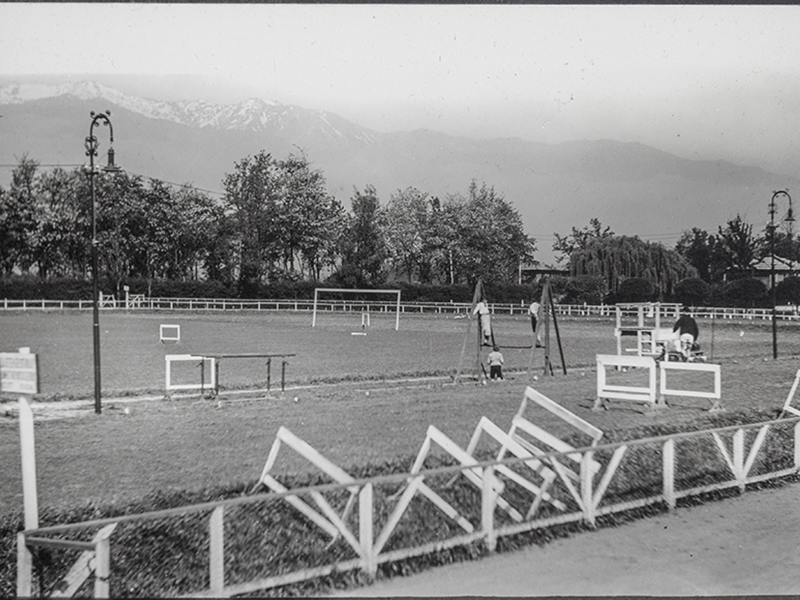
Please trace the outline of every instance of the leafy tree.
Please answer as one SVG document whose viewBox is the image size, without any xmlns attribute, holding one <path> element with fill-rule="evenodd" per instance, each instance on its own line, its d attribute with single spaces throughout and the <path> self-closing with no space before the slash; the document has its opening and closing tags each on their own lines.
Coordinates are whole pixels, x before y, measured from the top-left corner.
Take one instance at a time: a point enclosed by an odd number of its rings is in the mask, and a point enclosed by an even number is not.
<svg viewBox="0 0 800 600">
<path fill-rule="evenodd" d="M 752 226 L 745 222 L 738 213 L 735 218 L 728 221 L 725 227 L 719 226 L 718 244 L 717 248 L 719 259 L 729 271 L 748 274 L 752 273 L 752 267 L 758 259 L 763 245 L 763 240 L 753 235 Z"/>
<path fill-rule="evenodd" d="M 0 265 L 4 274 L 9 277 L 18 268 L 26 274 L 34 260 L 35 235 L 37 231 L 37 190 L 36 177 L 39 163 L 24 156 L 12 172 L 12 178 L 9 190 L 0 192 Z"/>
<path fill-rule="evenodd" d="M 280 257 L 281 251 L 278 241 L 279 199 L 280 187 L 277 161 L 269 154 L 262 150 L 254 156 L 247 157 L 235 163 L 234 172 L 225 175 L 223 182 L 226 207 L 230 210 L 237 236 L 237 260 L 239 267 L 239 291 L 243 296 L 254 295 L 261 281 L 273 272 L 275 261 Z"/>
<path fill-rule="evenodd" d="M 651 281 L 647 279 L 635 277 L 631 277 L 622 281 L 616 293 L 615 298 L 615 302 L 648 302 L 656 299 L 656 291 Z"/>
<path fill-rule="evenodd" d="M 380 286 L 386 279 L 384 263 L 388 255 L 381 223 L 381 209 L 376 190 L 373 185 L 367 185 L 362 192 L 355 188 L 353 197 L 351 198 L 352 212 L 348 219 L 341 238 L 342 264 L 334 280 L 348 287 L 363 287 L 368 288 Z"/>
<path fill-rule="evenodd" d="M 331 262 L 331 251 L 343 229 L 345 212 L 342 204 L 325 190 L 325 179 L 320 171 L 312 169 L 305 155 L 290 155 L 287 159 L 278 162 L 281 183 L 280 214 L 277 222 L 281 244 L 284 275 L 292 277 L 297 274 L 302 277 L 308 272 L 314 279 L 319 279 L 320 269 Z"/>
<path fill-rule="evenodd" d="M 68 171 L 56 167 L 53 171 L 40 173 L 38 181 L 39 199 L 38 205 L 36 245 L 34 249 L 34 257 L 40 277 L 44 279 L 50 276 L 75 276 L 83 278 L 88 275 L 90 256 L 90 240 L 91 236 L 90 197 L 86 175 L 78 170 Z"/>
<path fill-rule="evenodd" d="M 722 290 L 722 300 L 726 305 L 747 308 L 759 307 L 767 297 L 767 287 L 761 280 L 754 278 L 742 278 L 733 281 L 725 285 Z"/>
<path fill-rule="evenodd" d="M 608 293 L 607 285 L 604 278 L 596 276 L 578 276 L 576 277 L 553 277 L 551 281 L 553 285 L 553 291 L 560 296 L 559 302 L 566 304 L 583 304 L 598 305 L 602 303 Z M 533 297 L 537 297 L 536 293 Z"/>
<path fill-rule="evenodd" d="M 671 296 L 675 284 L 682 279 L 696 275 L 696 271 L 679 253 L 666 249 L 663 245 L 641 241 L 638 237 L 614 236 L 615 237 L 595 238 L 588 241 L 585 248 L 574 252 L 570 262 L 571 275 L 576 276 L 585 275 L 602 277 L 606 281 L 610 294 L 616 294 L 624 280 L 631 277 L 647 279 L 653 284 L 657 297 Z"/>
<path fill-rule="evenodd" d="M 685 231 L 677 243 L 675 250 L 685 258 L 697 270 L 699 278 L 708 283 L 715 283 L 723 280 L 727 266 L 724 249 L 720 245 L 718 237 L 698 228 L 693 227 L 691 231 Z"/>
<path fill-rule="evenodd" d="M 450 207 L 455 214 L 455 238 L 451 240 L 455 270 L 458 275 L 456 282 L 463 280 L 472 285 L 481 277 L 485 283 L 513 281 L 517 276 L 520 263 L 531 261 L 536 248 L 534 240 L 525 234 L 520 215 L 493 187 L 487 187 L 485 183 L 480 186 L 473 180 L 469 187 L 467 198 L 452 195 Z"/>
<path fill-rule="evenodd" d="M 425 263 L 432 245 L 429 239 L 431 233 L 432 207 L 427 194 L 411 187 L 392 194 L 382 214 L 388 256 L 396 271 L 405 273 L 409 284 L 413 281 L 415 274 L 420 274 L 426 270 Z"/>
<path fill-rule="evenodd" d="M 561 264 L 569 260 L 573 252 L 585 249 L 588 242 L 593 239 L 600 239 L 612 237 L 615 235 L 608 226 L 604 228 L 598 218 L 591 218 L 588 226 L 578 229 L 572 226 L 572 231 L 570 235 L 561 237 L 558 233 L 554 233 L 556 240 L 553 245 L 553 250 L 561 255 L 556 257 L 556 263 Z"/>
<path fill-rule="evenodd" d="M 675 300 L 685 305 L 694 306 L 701 306 L 706 304 L 711 294 L 711 290 L 708 284 L 700 278 L 694 277 L 681 280 L 675 287 L 674 292 Z"/>
</svg>

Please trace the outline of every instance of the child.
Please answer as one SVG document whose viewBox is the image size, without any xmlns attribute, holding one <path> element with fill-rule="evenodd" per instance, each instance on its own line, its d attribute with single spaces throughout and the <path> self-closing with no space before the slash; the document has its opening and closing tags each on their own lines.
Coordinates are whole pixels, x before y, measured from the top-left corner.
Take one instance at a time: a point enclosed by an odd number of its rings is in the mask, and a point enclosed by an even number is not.
<svg viewBox="0 0 800 600">
<path fill-rule="evenodd" d="M 498 347 L 494 345 L 493 351 L 489 353 L 487 361 L 490 366 L 490 379 L 493 380 L 498 379 L 503 380 L 502 369 L 504 362 L 503 356 L 500 352 Z"/>
</svg>

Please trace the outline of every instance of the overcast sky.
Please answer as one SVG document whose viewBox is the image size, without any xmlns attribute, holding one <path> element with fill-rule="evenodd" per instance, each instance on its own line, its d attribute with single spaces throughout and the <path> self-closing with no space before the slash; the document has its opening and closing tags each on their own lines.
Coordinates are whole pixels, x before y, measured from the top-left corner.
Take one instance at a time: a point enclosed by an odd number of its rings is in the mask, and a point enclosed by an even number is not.
<svg viewBox="0 0 800 600">
<path fill-rule="evenodd" d="M 690 158 L 726 158 L 797 175 L 800 170 L 800 10 L 794 6 L 624 6 L 606 5 L 430 6 L 378 5 L 78 4 L 0 3 L 0 77 L 53 73 L 74 79 L 82 73 L 151 75 L 138 89 L 126 89 L 121 79 L 108 80 L 124 91 L 168 99 L 204 98 L 216 102 L 237 102 L 250 96 L 334 112 L 379 131 L 426 128 L 475 137 L 515 137 L 544 142 L 604 138 L 645 143 Z"/>
</svg>

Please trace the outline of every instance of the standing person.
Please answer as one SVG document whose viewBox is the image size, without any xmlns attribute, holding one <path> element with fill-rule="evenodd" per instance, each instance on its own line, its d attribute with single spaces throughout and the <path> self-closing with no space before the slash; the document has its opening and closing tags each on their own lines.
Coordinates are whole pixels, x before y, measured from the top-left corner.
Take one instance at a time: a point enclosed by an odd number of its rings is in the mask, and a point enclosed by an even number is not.
<svg viewBox="0 0 800 600">
<path fill-rule="evenodd" d="M 498 347 L 494 345 L 493 351 L 489 353 L 487 360 L 490 367 L 490 379 L 493 380 L 498 379 L 503 380 L 502 369 L 504 362 L 503 356 Z"/>
<path fill-rule="evenodd" d="M 483 340 L 483 345 L 490 345 L 492 336 L 491 329 L 491 321 L 489 308 L 485 300 L 481 299 L 476 305 L 472 315 L 478 314 L 479 320 L 479 324 L 481 328 Z"/>
<path fill-rule="evenodd" d="M 536 337 L 535 342 L 536 347 L 542 347 L 540 336 L 537 333 L 537 325 L 541 308 L 540 303 L 535 300 L 529 305 L 529 314 L 531 322 L 532 330 Z"/>
<path fill-rule="evenodd" d="M 676 335 L 675 344 L 675 349 L 680 352 L 685 361 L 689 359 L 692 351 L 696 346 L 696 341 L 699 336 L 699 328 L 694 318 L 683 312 L 673 327 L 673 331 Z"/>
</svg>

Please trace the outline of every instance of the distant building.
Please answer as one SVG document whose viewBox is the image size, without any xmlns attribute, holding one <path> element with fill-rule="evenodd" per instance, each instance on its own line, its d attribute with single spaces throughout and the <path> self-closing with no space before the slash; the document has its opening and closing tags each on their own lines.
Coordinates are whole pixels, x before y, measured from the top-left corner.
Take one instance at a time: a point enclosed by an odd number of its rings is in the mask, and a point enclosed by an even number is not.
<svg viewBox="0 0 800 600">
<path fill-rule="evenodd" d="M 752 267 L 752 277 L 761 280 L 769 289 L 771 286 L 772 259 L 771 256 L 767 256 Z M 781 257 L 775 255 L 775 281 L 776 285 L 786 278 L 791 276 L 795 276 L 795 270 L 793 262 Z"/>
<path fill-rule="evenodd" d="M 569 277 L 569 269 L 559 269 L 551 267 L 528 267 L 520 265 L 519 272 L 519 284 L 530 284 L 535 283 L 545 276 L 562 276 Z"/>
</svg>

